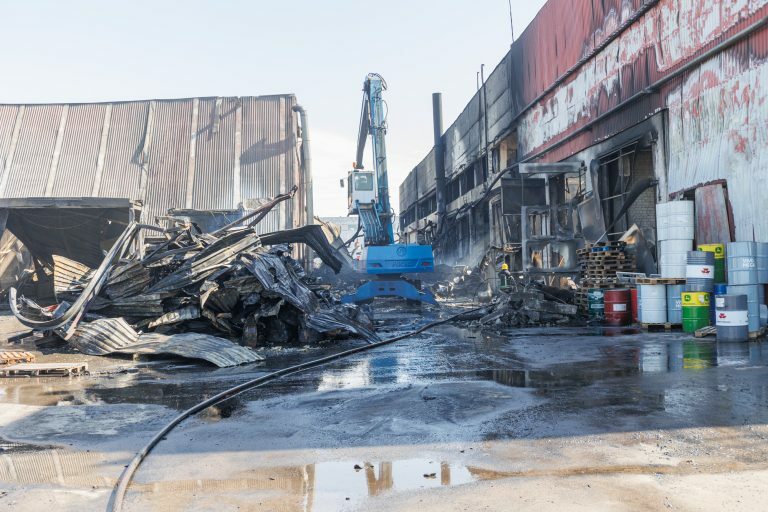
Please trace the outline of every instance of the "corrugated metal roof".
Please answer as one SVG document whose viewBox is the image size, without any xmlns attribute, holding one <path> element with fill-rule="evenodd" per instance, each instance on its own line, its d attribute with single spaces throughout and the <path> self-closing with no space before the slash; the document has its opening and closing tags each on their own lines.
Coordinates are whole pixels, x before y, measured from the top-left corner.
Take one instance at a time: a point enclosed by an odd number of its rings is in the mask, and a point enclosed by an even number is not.
<svg viewBox="0 0 768 512">
<path fill-rule="evenodd" d="M 264 357 L 247 348 L 238 345 L 224 338 L 200 333 L 184 333 L 169 335 L 154 333 L 139 334 L 126 322 L 121 318 L 104 318 L 79 325 L 69 343 L 80 352 L 91 355 L 104 355 L 114 353 L 171 354 L 194 359 L 202 359 L 220 367 L 232 366 L 264 360 Z"/>
<path fill-rule="evenodd" d="M 86 104 L 0 105 L 0 197 L 121 197 L 144 201 L 144 220 L 151 221 L 171 208 L 234 209 L 241 202 L 248 206 L 249 200 L 275 196 L 300 183 L 297 153 L 297 121 L 292 109 L 296 102 L 293 94 L 255 97 L 196 98 Z M 268 232 L 304 225 L 301 191 L 290 201 L 283 203 L 260 224 L 259 231 Z"/>
</svg>

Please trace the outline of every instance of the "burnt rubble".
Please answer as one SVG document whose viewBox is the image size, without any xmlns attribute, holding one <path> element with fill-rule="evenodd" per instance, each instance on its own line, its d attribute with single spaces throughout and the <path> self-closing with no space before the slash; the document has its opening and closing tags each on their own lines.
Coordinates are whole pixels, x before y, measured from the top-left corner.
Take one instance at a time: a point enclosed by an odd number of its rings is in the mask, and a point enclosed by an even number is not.
<svg viewBox="0 0 768 512">
<path fill-rule="evenodd" d="M 564 325 L 579 323 L 582 319 L 576 306 L 569 302 L 564 291 L 542 286 L 532 285 L 524 289 L 513 290 L 500 294 L 482 313 L 478 314 L 474 322 L 484 328 L 497 329 L 501 328 Z"/>
<path fill-rule="evenodd" d="M 333 258 L 333 251 L 324 245 L 314 226 L 259 236 L 252 226 L 230 226 L 213 233 L 203 233 L 190 224 L 165 229 L 131 222 L 97 270 L 62 256 L 55 256 L 46 272 L 52 275 L 56 303 L 42 306 L 29 297 L 17 296 L 16 289 L 9 293 L 12 311 L 22 323 L 39 331 L 53 332 L 83 352 L 92 354 L 148 352 L 154 344 L 158 352 L 183 353 L 172 349 L 185 339 L 201 343 L 219 343 L 222 338 L 248 348 L 292 344 L 307 345 L 330 339 L 357 337 L 372 341 L 378 339 L 366 314 L 356 306 L 336 304 L 325 287 L 318 285 L 292 256 L 292 246 L 277 241 L 306 242 L 333 268 L 340 265 Z M 140 234 L 145 235 L 139 251 Z M 188 333 L 195 333 L 194 337 L 180 337 Z M 275 242 L 268 247 L 263 240 Z"/>
</svg>

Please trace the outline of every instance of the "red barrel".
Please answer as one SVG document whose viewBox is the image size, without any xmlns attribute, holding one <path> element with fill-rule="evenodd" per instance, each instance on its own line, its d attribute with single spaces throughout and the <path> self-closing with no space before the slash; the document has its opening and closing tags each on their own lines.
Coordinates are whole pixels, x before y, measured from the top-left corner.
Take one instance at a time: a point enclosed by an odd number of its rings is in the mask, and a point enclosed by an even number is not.
<svg viewBox="0 0 768 512">
<path fill-rule="evenodd" d="M 630 288 L 631 310 L 631 315 L 632 323 L 639 323 L 639 311 L 638 292 L 637 288 Z"/>
<path fill-rule="evenodd" d="M 615 289 L 613 290 L 605 290 L 604 294 L 605 314 L 604 324 L 612 326 L 627 326 L 630 322 L 630 289 Z"/>
</svg>

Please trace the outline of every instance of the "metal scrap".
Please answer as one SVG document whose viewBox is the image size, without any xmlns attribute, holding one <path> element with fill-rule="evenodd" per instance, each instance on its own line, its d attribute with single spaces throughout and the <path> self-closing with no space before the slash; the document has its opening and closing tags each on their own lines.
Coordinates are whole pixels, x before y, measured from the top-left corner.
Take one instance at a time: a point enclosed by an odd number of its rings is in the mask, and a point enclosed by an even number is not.
<svg viewBox="0 0 768 512">
<path fill-rule="evenodd" d="M 106 355 L 115 353 L 136 354 L 170 354 L 195 359 L 205 360 L 220 367 L 239 365 L 264 360 L 263 356 L 220 337 L 199 333 L 184 333 L 172 335 L 164 335 L 157 333 L 139 333 L 122 318 L 105 318 L 81 324 L 70 341 L 70 345 L 83 353 L 91 355 Z"/>
<path fill-rule="evenodd" d="M 333 269 L 341 268 L 342 259 L 336 257 L 321 228 L 317 225 L 259 236 L 253 227 L 269 209 L 263 207 L 248 226 L 235 225 L 206 234 L 187 222 L 167 228 L 131 223 L 95 270 L 59 257 L 55 259 L 53 273 L 59 273 L 58 288 L 70 302 L 42 306 L 11 289 L 10 298 L 12 311 L 24 325 L 57 334 L 88 355 L 138 351 L 140 346 L 149 353 L 170 353 L 222 363 L 212 351 L 237 349 L 230 359 L 245 362 L 260 358 L 247 348 L 290 343 L 309 343 L 346 336 L 361 337 L 370 341 L 378 339 L 368 320 L 356 307 L 337 308 L 328 293 L 306 274 L 302 266 L 291 257 L 292 249 L 289 243 L 307 243 Z M 137 236 L 141 230 L 150 230 L 142 237 Z M 280 201 L 270 202 L 271 208 Z"/>
</svg>

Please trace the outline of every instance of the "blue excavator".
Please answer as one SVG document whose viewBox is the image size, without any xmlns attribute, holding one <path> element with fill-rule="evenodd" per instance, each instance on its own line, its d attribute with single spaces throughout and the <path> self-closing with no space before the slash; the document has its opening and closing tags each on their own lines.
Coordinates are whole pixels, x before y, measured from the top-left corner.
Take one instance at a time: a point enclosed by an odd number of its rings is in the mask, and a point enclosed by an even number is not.
<svg viewBox="0 0 768 512">
<path fill-rule="evenodd" d="M 363 87 L 363 101 L 358 139 L 356 158 L 347 180 L 349 215 L 357 215 L 364 239 L 362 254 L 357 270 L 370 276 L 370 280 L 361 285 L 354 294 L 342 296 L 342 303 L 367 303 L 378 297 L 400 297 L 406 300 L 436 304 L 434 296 L 428 292 L 420 290 L 418 285 L 404 275 L 434 272 L 434 259 L 431 245 L 395 243 L 393 224 L 394 214 L 390 206 L 385 139 L 386 129 L 385 104 L 381 96 L 387 85 L 382 77 L 374 72 L 366 76 Z M 365 145 L 371 136 L 374 170 L 365 170 L 362 163 Z"/>
</svg>

